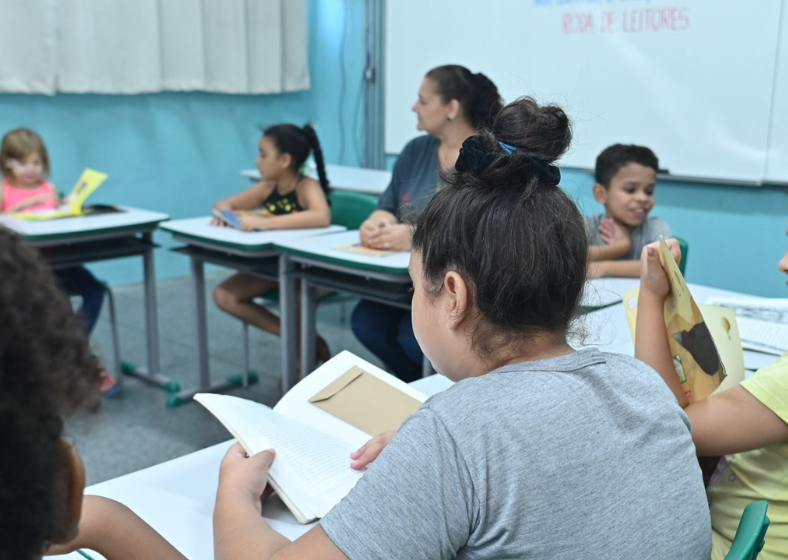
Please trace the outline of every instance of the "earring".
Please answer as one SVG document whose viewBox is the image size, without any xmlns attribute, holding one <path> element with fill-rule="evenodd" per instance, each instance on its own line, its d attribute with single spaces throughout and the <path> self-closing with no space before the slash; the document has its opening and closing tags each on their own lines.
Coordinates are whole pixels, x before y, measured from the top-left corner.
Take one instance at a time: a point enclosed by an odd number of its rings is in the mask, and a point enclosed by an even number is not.
<svg viewBox="0 0 788 560">
<path fill-rule="evenodd" d="M 452 122 L 453 121 L 453 117 L 449 116 L 447 116 L 447 120 L 448 122 Z"/>
</svg>

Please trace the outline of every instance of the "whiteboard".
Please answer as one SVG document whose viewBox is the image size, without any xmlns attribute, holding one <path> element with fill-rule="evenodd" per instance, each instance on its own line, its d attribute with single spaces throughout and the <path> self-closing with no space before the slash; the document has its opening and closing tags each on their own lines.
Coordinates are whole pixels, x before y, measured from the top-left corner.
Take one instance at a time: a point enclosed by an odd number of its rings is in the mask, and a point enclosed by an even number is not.
<svg viewBox="0 0 788 560">
<path fill-rule="evenodd" d="M 740 181 L 762 181 L 767 174 L 767 158 L 782 0 L 737 1 L 729 0 L 488 0 L 392 0 L 387 2 L 385 92 L 386 152 L 397 153 L 416 133 L 415 118 L 407 118 L 424 74 L 434 66 L 456 63 L 486 74 L 497 84 L 506 102 L 524 94 L 562 105 L 575 122 L 575 141 L 561 163 L 568 167 L 592 168 L 599 152 L 611 143 L 635 143 L 650 146 L 660 158 L 660 165 L 674 175 Z M 788 56 L 783 56 L 781 111 L 788 115 Z M 774 141 L 782 134 L 782 150 L 788 150 L 788 118 L 782 117 L 784 131 L 772 130 Z M 782 163 L 769 166 L 769 177 L 788 175 L 780 166 L 788 165 L 784 157 Z"/>
<path fill-rule="evenodd" d="M 788 183 L 788 2 L 783 4 L 782 15 L 782 21 L 778 52 L 773 100 L 772 118 L 769 143 L 769 154 L 767 159 L 765 179 L 772 182 Z"/>
</svg>

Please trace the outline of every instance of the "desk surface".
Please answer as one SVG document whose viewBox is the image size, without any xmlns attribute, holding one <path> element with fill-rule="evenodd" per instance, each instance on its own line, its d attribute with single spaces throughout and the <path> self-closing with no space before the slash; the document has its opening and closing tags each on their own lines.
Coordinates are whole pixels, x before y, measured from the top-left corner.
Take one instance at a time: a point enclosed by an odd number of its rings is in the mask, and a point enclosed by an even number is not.
<svg viewBox="0 0 788 560">
<path fill-rule="evenodd" d="M 107 496 L 124 503 L 157 530 L 190 560 L 213 560 L 212 516 L 218 482 L 219 465 L 226 450 L 233 441 L 227 441 L 158 465 L 91 486 L 86 490 L 87 494 Z M 300 525 L 280 500 L 273 497 L 264 504 L 263 515 L 275 530 L 292 540 L 307 532 L 314 524 Z M 451 381 L 438 374 L 411 383 L 415 388 L 428 395 L 437 393 L 452 385 Z M 85 560 L 78 553 L 50 558 Z M 91 557 L 98 559 L 100 555 L 90 552 Z"/>
<path fill-rule="evenodd" d="M 386 190 L 391 180 L 392 175 L 389 171 L 337 165 L 326 165 L 326 171 L 331 187 L 336 189 L 364 193 L 379 196 Z M 257 169 L 241 170 L 241 175 L 253 180 L 259 181 L 261 177 Z"/>
<path fill-rule="evenodd" d="M 589 280 L 586 284 L 581 302 L 582 307 L 596 309 L 623 302 L 622 301 L 623 296 L 640 285 L 640 278 L 624 278 L 610 277 Z"/>
<path fill-rule="evenodd" d="M 229 227 L 217 227 L 209 225 L 212 219 L 211 215 L 202 217 L 174 220 L 162 224 L 161 228 L 182 239 L 192 240 L 220 247 L 226 247 L 244 251 L 275 250 L 274 242 L 299 240 L 304 238 L 346 231 L 343 226 L 332 225 L 324 228 L 294 229 L 285 229 L 250 232 L 245 232 Z"/>
<path fill-rule="evenodd" d="M 613 305 L 589 313 L 580 318 L 577 324 L 578 333 L 569 340 L 574 348 L 596 347 L 606 352 L 619 353 L 632 356 L 634 352 L 634 347 L 624 305 Z M 712 296 L 744 297 L 751 297 L 745 294 L 689 283 L 688 285 L 693 296 L 698 303 L 703 303 Z M 774 361 L 777 357 L 769 355 L 745 350 L 744 355 L 745 369 L 750 370 L 756 370 Z"/>
<path fill-rule="evenodd" d="M 33 243 L 46 241 L 71 240 L 78 240 L 83 237 L 94 238 L 103 235 L 116 233 L 121 231 L 154 229 L 162 222 L 169 219 L 168 214 L 126 207 L 122 207 L 122 212 L 91 215 L 43 221 L 24 221 L 8 216 L 0 216 L 0 223 L 16 231 Z"/>
<path fill-rule="evenodd" d="M 379 257 L 344 251 L 337 250 L 333 248 L 344 245 L 356 244 L 360 242 L 359 234 L 356 230 L 314 238 L 289 241 L 276 241 L 276 249 L 289 254 L 350 268 L 392 274 L 407 275 L 410 256 L 410 252 L 393 253 L 386 256 Z"/>
</svg>

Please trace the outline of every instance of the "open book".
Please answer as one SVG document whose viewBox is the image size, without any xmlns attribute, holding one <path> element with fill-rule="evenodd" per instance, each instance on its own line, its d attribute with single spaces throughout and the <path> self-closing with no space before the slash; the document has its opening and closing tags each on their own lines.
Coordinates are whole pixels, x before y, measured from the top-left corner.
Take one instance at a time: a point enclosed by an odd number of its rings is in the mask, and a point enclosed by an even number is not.
<svg viewBox="0 0 788 560">
<path fill-rule="evenodd" d="M 717 390 L 729 374 L 732 380 L 725 386 L 744 380 L 744 365 L 742 349 L 735 313 L 729 309 L 708 305 L 697 305 L 663 238 L 660 239 L 660 260 L 670 280 L 671 290 L 664 303 L 664 313 L 670 348 L 677 374 L 690 403 L 704 399 Z M 622 297 L 634 342 L 639 287 Z"/>
<path fill-rule="evenodd" d="M 69 195 L 63 199 L 63 203 L 58 208 L 51 210 L 43 210 L 31 212 L 15 212 L 9 214 L 22 220 L 39 221 L 84 215 L 92 212 L 91 208 L 85 207 L 84 203 L 90 195 L 98 189 L 107 178 L 106 174 L 86 167 Z M 111 207 L 102 206 L 95 209 L 99 212 L 118 210 Z"/>
<path fill-rule="evenodd" d="M 395 429 L 426 400 L 426 396 L 398 379 L 345 350 L 307 376 L 285 395 L 273 409 L 259 403 L 232 396 L 212 394 L 197 394 L 195 399 L 208 409 L 230 432 L 251 455 L 274 447 L 277 454 L 269 473 L 269 482 L 299 522 L 306 523 L 323 517 L 351 490 L 363 473 L 350 468 L 350 455 L 372 437 L 386 431 Z"/>
<path fill-rule="evenodd" d="M 716 296 L 706 300 L 708 304 L 717 305 L 733 309 L 736 314 L 741 336 L 743 349 L 779 356 L 788 352 L 788 299 L 780 298 L 738 297 Z"/>
<path fill-rule="evenodd" d="M 264 217 L 270 217 L 272 216 L 271 212 L 263 208 L 255 210 L 240 211 L 238 210 L 221 210 L 213 208 L 212 214 L 218 219 L 226 225 L 237 229 L 241 229 L 241 219 L 243 216 L 250 215 Z"/>
</svg>

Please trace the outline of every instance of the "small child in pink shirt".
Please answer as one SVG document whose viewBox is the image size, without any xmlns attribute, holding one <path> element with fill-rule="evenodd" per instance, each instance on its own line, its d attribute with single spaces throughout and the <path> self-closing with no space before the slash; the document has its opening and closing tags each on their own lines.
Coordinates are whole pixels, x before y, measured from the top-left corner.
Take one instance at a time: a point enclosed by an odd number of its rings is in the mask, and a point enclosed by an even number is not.
<svg viewBox="0 0 788 560">
<path fill-rule="evenodd" d="M 55 209 L 60 203 L 60 197 L 55 186 L 46 180 L 50 170 L 49 158 L 44 142 L 36 132 L 26 128 L 18 128 L 7 133 L 3 138 L 0 148 L 0 168 L 3 178 L 0 184 L 0 213 L 45 210 Z M 104 299 L 105 287 L 84 266 L 76 266 L 54 271 L 61 287 L 66 294 L 75 294 L 82 298 L 82 306 L 78 314 L 82 320 L 86 333 L 90 334 L 99 316 Z M 104 396 L 112 396 L 120 390 L 121 386 L 108 372 L 104 371 L 99 389 Z"/>
</svg>

